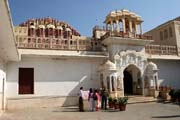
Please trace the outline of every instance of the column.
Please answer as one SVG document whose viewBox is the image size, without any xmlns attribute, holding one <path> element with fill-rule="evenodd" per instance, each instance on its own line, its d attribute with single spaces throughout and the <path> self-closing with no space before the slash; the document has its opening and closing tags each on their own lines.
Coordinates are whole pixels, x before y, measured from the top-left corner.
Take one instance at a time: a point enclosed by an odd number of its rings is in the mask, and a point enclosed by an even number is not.
<svg viewBox="0 0 180 120">
<path fill-rule="evenodd" d="M 106 23 L 106 30 L 108 30 L 108 23 Z"/>
<path fill-rule="evenodd" d="M 136 21 L 134 21 L 134 25 L 135 29 L 134 27 L 135 33 L 136 35 L 137 33 L 137 28 L 136 23 L 137 25 Z"/>
<path fill-rule="evenodd" d="M 120 21 L 116 20 L 116 27 L 117 25 L 116 31 L 119 32 L 120 30 L 119 22 Z"/>
<path fill-rule="evenodd" d="M 130 18 L 129 20 L 129 29 L 132 34 L 132 22 Z"/>
<path fill-rule="evenodd" d="M 114 27 L 113 25 L 113 21 L 111 21 L 110 25 L 111 23 L 111 31 L 115 30 L 114 29 L 113 27 Z"/>
<path fill-rule="evenodd" d="M 125 23 L 125 19 L 123 17 L 122 22 L 123 28 L 123 32 L 126 33 Z"/>
<path fill-rule="evenodd" d="M 142 24 L 140 24 L 140 34 L 142 34 Z"/>
<path fill-rule="evenodd" d="M 77 45 L 77 49 L 79 52 L 79 39 L 76 40 Z"/>
<path fill-rule="evenodd" d="M 109 76 L 109 82 L 110 88 L 109 86 L 110 92 L 112 92 L 112 88 L 111 77 L 113 76 Z"/>
<path fill-rule="evenodd" d="M 144 79 L 144 75 L 142 78 L 142 95 L 145 96 L 145 90 Z"/>
</svg>

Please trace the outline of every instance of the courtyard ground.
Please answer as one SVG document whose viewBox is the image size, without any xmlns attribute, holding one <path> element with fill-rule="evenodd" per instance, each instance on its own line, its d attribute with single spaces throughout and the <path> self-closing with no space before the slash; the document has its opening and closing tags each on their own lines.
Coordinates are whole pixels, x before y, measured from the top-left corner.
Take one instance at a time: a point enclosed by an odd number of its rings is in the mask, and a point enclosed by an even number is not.
<svg viewBox="0 0 180 120">
<path fill-rule="evenodd" d="M 109 110 L 105 111 L 91 112 L 85 111 L 87 112 L 78 112 L 78 108 L 76 107 L 65 107 L 67 108 L 60 107 L 46 108 L 32 109 L 14 110 L 10 110 L 3 112 L 1 112 L 0 116 L 0 120 L 159 120 L 163 119 L 170 120 L 180 120 L 180 107 L 177 105 L 169 103 L 157 103 L 153 102 L 154 103 L 129 104 L 127 106 L 127 110 L 123 112 L 119 111 Z"/>
</svg>

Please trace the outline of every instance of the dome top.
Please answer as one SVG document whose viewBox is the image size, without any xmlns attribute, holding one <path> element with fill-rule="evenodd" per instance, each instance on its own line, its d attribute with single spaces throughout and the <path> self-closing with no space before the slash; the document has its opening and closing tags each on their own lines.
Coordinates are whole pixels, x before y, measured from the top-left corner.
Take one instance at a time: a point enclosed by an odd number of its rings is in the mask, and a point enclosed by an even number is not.
<svg viewBox="0 0 180 120">
<path fill-rule="evenodd" d="M 71 29 L 70 28 L 66 28 L 66 32 L 67 31 L 71 32 Z"/>
<path fill-rule="evenodd" d="M 57 26 L 57 29 L 62 30 L 63 30 L 62 26 Z"/>
<path fill-rule="evenodd" d="M 41 28 L 45 29 L 45 26 L 43 25 L 39 25 L 39 28 Z"/>
<path fill-rule="evenodd" d="M 48 23 L 47 28 L 51 28 L 55 29 L 55 26 L 51 24 L 49 24 Z"/>
<path fill-rule="evenodd" d="M 109 60 L 103 65 L 103 68 L 106 70 L 116 70 L 116 65 L 112 62 Z"/>
<path fill-rule="evenodd" d="M 148 69 L 150 70 L 157 71 L 158 69 L 156 64 L 152 62 L 149 62 L 148 65 Z"/>
<path fill-rule="evenodd" d="M 35 29 L 35 26 L 34 25 L 30 25 L 30 29 L 31 28 Z"/>
</svg>

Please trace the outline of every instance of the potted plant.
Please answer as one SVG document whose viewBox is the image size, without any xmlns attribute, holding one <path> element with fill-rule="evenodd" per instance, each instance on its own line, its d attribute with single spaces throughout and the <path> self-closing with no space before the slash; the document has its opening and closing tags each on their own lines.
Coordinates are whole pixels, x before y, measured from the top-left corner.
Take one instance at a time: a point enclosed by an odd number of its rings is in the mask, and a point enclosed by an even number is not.
<svg viewBox="0 0 180 120">
<path fill-rule="evenodd" d="M 125 97 L 119 97 L 118 99 L 119 107 L 120 111 L 125 111 L 126 109 L 126 105 L 128 101 L 128 97 L 127 96 Z"/>
<path fill-rule="evenodd" d="M 118 109 L 119 107 L 118 101 L 115 97 L 113 101 L 114 109 Z"/>
<path fill-rule="evenodd" d="M 113 108 L 113 98 L 112 97 L 108 97 L 108 102 L 109 108 Z"/>
</svg>

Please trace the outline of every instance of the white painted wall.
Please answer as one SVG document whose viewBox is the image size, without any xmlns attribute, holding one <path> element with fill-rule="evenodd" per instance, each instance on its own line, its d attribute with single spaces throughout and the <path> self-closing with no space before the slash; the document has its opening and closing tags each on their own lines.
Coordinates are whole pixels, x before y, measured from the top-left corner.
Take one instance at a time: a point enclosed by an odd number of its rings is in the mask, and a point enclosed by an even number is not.
<svg viewBox="0 0 180 120">
<path fill-rule="evenodd" d="M 102 61 L 102 59 L 96 59 L 74 58 L 58 59 L 56 60 L 51 58 L 29 57 L 23 57 L 21 62 L 9 62 L 7 66 L 7 97 L 10 98 L 23 97 L 44 96 L 77 96 L 80 86 L 84 86 L 84 89 L 89 89 L 90 87 L 95 88 L 99 88 L 100 86 L 100 82 L 98 78 L 98 76 L 97 69 Z M 34 94 L 32 95 L 18 95 L 18 69 L 21 67 L 28 68 L 34 68 Z"/>
<path fill-rule="evenodd" d="M 180 89 L 180 61 L 178 60 L 151 60 L 153 63 L 154 61 L 155 65 L 156 63 L 159 70 L 158 72 L 159 82 L 160 86 L 171 86 L 171 87 Z"/>
<path fill-rule="evenodd" d="M 0 58 L 0 109 L 3 109 L 5 106 L 4 106 L 5 104 L 4 104 L 6 101 L 5 101 L 5 98 L 3 97 L 3 87 L 4 87 L 5 90 L 5 87 L 3 86 L 3 79 L 4 79 L 4 83 L 6 79 L 6 69 L 5 69 L 5 64 L 2 59 Z M 5 95 L 5 92 L 4 95 Z M 5 84 L 5 83 L 4 84 Z"/>
</svg>

